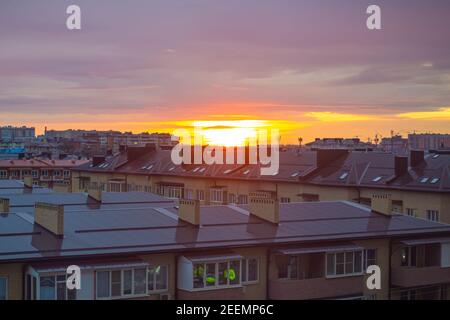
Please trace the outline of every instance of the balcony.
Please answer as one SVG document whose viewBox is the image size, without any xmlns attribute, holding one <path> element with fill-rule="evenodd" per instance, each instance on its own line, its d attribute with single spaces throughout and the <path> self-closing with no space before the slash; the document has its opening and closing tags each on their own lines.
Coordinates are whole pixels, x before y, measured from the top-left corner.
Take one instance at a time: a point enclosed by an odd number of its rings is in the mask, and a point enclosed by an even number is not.
<svg viewBox="0 0 450 320">
<path fill-rule="evenodd" d="M 450 267 L 444 268 L 440 266 L 432 266 L 430 267 L 396 267 L 392 268 L 392 284 L 395 286 L 408 287 L 429 285 L 434 284 L 438 284 L 450 281 Z"/>
<path fill-rule="evenodd" d="M 281 279 L 269 281 L 269 299 L 301 300 L 327 298 L 359 294 L 363 292 L 365 282 L 363 274 L 358 276 L 354 276 L 334 278 L 323 278 L 325 277 L 300 280 L 289 280 Z"/>
</svg>

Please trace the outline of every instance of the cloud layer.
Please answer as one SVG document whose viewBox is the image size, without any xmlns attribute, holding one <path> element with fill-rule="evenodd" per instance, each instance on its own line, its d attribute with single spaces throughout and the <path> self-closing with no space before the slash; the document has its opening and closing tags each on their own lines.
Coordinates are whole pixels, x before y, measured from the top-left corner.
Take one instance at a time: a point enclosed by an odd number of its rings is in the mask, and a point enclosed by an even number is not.
<svg viewBox="0 0 450 320">
<path fill-rule="evenodd" d="M 145 130 L 165 122 L 184 119 L 239 118 L 271 119 L 309 122 L 327 118 L 328 122 L 348 120 L 367 120 L 368 125 L 359 134 L 372 134 L 381 129 L 375 119 L 381 115 L 389 117 L 399 114 L 428 113 L 438 112 L 450 104 L 450 3 L 445 0 L 376 0 L 382 9 L 382 31 L 370 32 L 365 27 L 367 1 L 297 0 L 185 0 L 75 1 L 82 9 L 82 31 L 68 31 L 65 27 L 65 8 L 74 1 L 44 0 L 38 1 L 2 0 L 0 4 L 0 112 L 2 124 L 18 122 L 55 127 L 91 126 L 101 122 L 100 126 L 126 130 Z M 412 130 L 448 129 L 448 118 L 433 119 L 422 117 Z M 312 135 L 316 130 L 312 130 L 295 134 Z M 343 131 L 340 135 L 359 133 Z M 344 128 L 336 125 L 335 132 Z M 321 134 L 336 133 L 330 130 Z"/>
</svg>

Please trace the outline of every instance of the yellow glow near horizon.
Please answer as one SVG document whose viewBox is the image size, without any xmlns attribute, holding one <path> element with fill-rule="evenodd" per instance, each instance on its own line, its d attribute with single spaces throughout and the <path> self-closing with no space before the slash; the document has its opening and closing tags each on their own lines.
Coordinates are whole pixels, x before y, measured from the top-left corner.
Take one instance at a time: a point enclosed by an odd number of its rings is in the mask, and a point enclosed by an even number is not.
<svg viewBox="0 0 450 320">
<path fill-rule="evenodd" d="M 327 112 L 309 112 L 305 114 L 305 116 L 314 118 L 317 120 L 324 122 L 342 122 L 363 121 L 373 120 L 377 118 L 376 117 L 367 115 L 351 114 L 338 113 L 334 112 L 330 112 L 326 111 Z"/>
<path fill-rule="evenodd" d="M 192 121 L 190 125 L 192 127 L 201 129 L 202 137 L 204 144 L 229 147 L 234 146 L 244 146 L 256 140 L 258 133 L 258 129 L 265 127 L 271 127 L 271 125 L 268 121 L 262 120 L 210 120 L 206 121 Z"/>
<path fill-rule="evenodd" d="M 434 120 L 432 119 L 440 120 L 438 119 L 445 120 L 450 119 L 450 107 L 444 107 L 446 108 L 441 108 L 437 110 L 432 111 L 428 111 L 410 112 L 406 113 L 398 114 L 398 117 L 402 118 L 415 119 L 425 119 Z"/>
</svg>

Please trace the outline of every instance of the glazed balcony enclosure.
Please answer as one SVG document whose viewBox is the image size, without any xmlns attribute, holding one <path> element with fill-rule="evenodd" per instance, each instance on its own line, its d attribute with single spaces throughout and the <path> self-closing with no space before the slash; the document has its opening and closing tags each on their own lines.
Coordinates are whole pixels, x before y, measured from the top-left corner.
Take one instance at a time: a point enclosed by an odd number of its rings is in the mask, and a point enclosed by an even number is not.
<svg viewBox="0 0 450 320">
<path fill-rule="evenodd" d="M 412 239 L 402 241 L 393 247 L 392 270 L 392 285 L 400 287 L 412 287 L 450 282 L 450 238 L 431 238 L 427 239 Z"/>
<path fill-rule="evenodd" d="M 333 246 L 319 247 L 304 247 L 280 249 L 273 252 L 271 266 L 275 271 L 269 282 L 269 299 L 314 299 L 332 297 L 364 297 L 365 274 L 364 270 L 369 265 L 376 264 L 377 249 L 371 249 L 367 250 L 360 246 L 352 244 L 342 244 Z"/>
</svg>

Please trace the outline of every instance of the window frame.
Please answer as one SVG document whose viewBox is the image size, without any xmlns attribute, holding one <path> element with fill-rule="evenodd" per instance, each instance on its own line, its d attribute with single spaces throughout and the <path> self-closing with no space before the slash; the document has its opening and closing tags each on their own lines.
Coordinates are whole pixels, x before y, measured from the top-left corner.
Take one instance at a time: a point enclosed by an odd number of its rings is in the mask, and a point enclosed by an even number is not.
<svg viewBox="0 0 450 320">
<path fill-rule="evenodd" d="M 53 301 L 62 301 L 77 300 L 77 290 L 75 289 L 71 289 L 71 290 L 67 288 L 67 285 L 65 285 L 65 299 L 58 299 L 58 283 L 66 283 L 67 279 L 67 274 L 63 272 L 58 272 L 54 273 L 42 273 L 38 274 L 36 281 L 39 288 L 38 293 L 39 291 L 39 300 L 43 300 L 41 298 L 40 290 L 41 292 L 41 278 L 46 278 L 53 277 L 54 283 L 54 295 L 53 299 L 50 300 Z M 69 290 L 71 291 L 75 291 L 75 299 L 68 299 L 69 295 Z M 58 276 L 65 276 L 65 280 L 64 281 L 60 280 L 58 280 Z"/>
<path fill-rule="evenodd" d="M 217 203 L 223 203 L 224 195 L 224 189 L 222 188 L 210 188 L 210 202 Z"/>
<path fill-rule="evenodd" d="M 149 296 L 150 295 L 163 293 L 169 291 L 169 265 L 165 264 L 159 265 L 153 265 L 146 267 L 135 267 L 120 269 L 115 269 L 95 270 L 95 289 L 94 296 L 96 300 L 106 300 L 129 299 Z M 165 284 L 165 288 L 156 290 L 156 273 L 153 273 L 153 290 L 149 290 L 148 286 L 149 282 L 149 270 L 158 267 L 166 268 Z M 98 297 L 98 272 L 109 272 L 109 279 L 108 283 L 109 287 L 109 297 Z M 135 293 L 135 271 L 143 269 L 145 270 L 145 293 Z M 120 273 L 120 295 L 112 295 L 112 273 L 119 271 Z M 129 294 L 124 293 L 125 286 L 124 275 L 127 271 L 131 271 L 131 293 Z"/>
<path fill-rule="evenodd" d="M 331 252 L 326 252 L 325 257 L 325 278 L 329 279 L 346 277 L 359 276 L 364 275 L 364 250 L 345 250 L 347 251 Z M 344 254 L 344 259 L 342 263 L 339 263 L 339 265 L 343 265 L 344 271 L 341 275 L 336 273 L 338 263 L 337 262 L 337 254 Z M 353 256 L 352 261 L 353 259 L 352 265 L 353 271 L 348 273 L 346 272 L 347 264 L 346 255 L 351 252 Z M 361 261 L 360 260 L 361 272 L 354 272 L 356 259 L 355 261 L 355 253 L 360 253 L 360 257 Z M 328 271 L 329 270 L 328 265 L 328 256 L 334 256 L 333 262 L 334 266 L 334 272 L 330 275 Z"/>
<path fill-rule="evenodd" d="M 227 260 L 205 261 L 199 261 L 191 262 L 193 275 L 192 280 L 192 284 L 191 291 L 199 291 L 218 290 L 230 288 L 238 288 L 243 286 L 244 284 L 242 280 L 242 262 L 246 259 L 225 259 Z M 230 269 L 230 263 L 234 262 L 239 261 L 239 282 L 235 284 L 230 284 L 230 280 L 227 276 L 227 284 L 219 284 L 220 276 L 219 268 L 219 264 L 227 263 L 227 267 L 226 271 Z M 203 286 L 196 288 L 194 285 L 195 278 L 194 273 L 194 265 L 203 265 Z M 215 285 L 207 285 L 206 280 L 206 265 L 213 264 L 215 265 Z"/>
<path fill-rule="evenodd" d="M 3 300 L 5 301 L 9 299 L 8 297 L 9 295 L 9 277 L 7 276 L 0 275 L 0 279 L 4 279 L 5 281 L 5 299 L 0 299 L 0 301 Z"/>
<path fill-rule="evenodd" d="M 260 258 L 255 256 L 256 257 L 247 257 L 241 260 L 241 280 L 242 284 L 254 284 L 259 283 L 260 279 Z M 249 266 L 249 260 L 256 260 L 256 280 L 248 280 Z M 245 279 L 244 281 L 243 263 L 245 263 Z"/>
<path fill-rule="evenodd" d="M 428 221 L 434 222 L 438 222 L 440 221 L 440 217 L 439 210 L 431 209 L 427 209 L 426 212 L 426 217 Z"/>
</svg>

